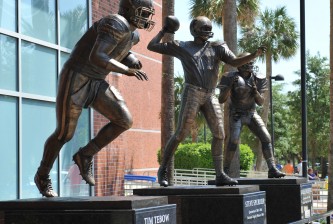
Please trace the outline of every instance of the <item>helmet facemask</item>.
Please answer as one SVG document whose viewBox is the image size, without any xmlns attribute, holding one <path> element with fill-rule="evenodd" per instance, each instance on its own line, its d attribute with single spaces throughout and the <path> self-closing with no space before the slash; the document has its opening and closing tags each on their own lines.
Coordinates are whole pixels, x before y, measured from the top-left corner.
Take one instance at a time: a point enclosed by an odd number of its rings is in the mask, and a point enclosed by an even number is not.
<svg viewBox="0 0 333 224">
<path fill-rule="evenodd" d="M 156 22 L 152 21 L 152 18 L 155 13 L 155 12 L 152 1 L 150 0 L 122 0 L 120 1 L 119 14 L 124 16 L 129 22 L 137 28 L 142 29 L 146 29 L 144 30 L 150 31 L 152 30 Z"/>
<path fill-rule="evenodd" d="M 258 72 L 258 66 L 253 65 L 256 63 L 254 61 L 250 61 L 250 62 L 243 65 L 239 67 L 238 68 L 239 71 L 242 72 L 247 72 L 251 73 Z"/>
<path fill-rule="evenodd" d="M 207 25 L 203 25 L 205 26 L 202 26 L 199 33 L 199 37 L 203 39 L 207 40 L 213 37 L 214 33 L 210 30 L 212 30 L 212 26 Z"/>
<path fill-rule="evenodd" d="M 191 21 L 190 30 L 193 37 L 198 37 L 206 41 L 210 38 L 212 38 L 214 34 L 212 31 L 212 24 L 210 20 L 206 17 L 202 16 L 200 16 Z"/>
<path fill-rule="evenodd" d="M 156 22 L 152 21 L 152 18 L 155 13 L 154 9 L 142 6 L 139 7 L 135 8 L 135 10 L 130 19 L 130 22 L 135 26 L 140 29 L 144 29 L 148 31 L 151 31 L 154 27 Z"/>
</svg>

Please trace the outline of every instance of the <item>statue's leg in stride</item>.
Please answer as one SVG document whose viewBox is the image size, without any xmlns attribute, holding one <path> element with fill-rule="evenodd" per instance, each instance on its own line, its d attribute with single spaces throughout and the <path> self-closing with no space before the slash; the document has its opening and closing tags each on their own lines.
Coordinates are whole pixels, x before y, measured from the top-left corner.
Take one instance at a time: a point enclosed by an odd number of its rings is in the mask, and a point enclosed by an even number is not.
<svg viewBox="0 0 333 224">
<path fill-rule="evenodd" d="M 224 156 L 225 154 L 224 165 L 224 172 L 226 172 L 226 174 L 230 175 L 235 172 L 230 171 L 231 167 L 232 161 L 237 160 L 239 160 L 239 158 L 233 158 L 235 157 L 237 148 L 239 144 L 240 135 L 242 128 L 242 126 L 241 115 L 236 113 L 232 111 L 230 111 L 229 116 L 229 136 L 230 134 L 226 148 L 224 149 L 225 151 Z"/>
<path fill-rule="evenodd" d="M 158 181 L 160 185 L 165 187 L 169 186 L 168 176 L 167 169 L 172 158 L 180 142 L 184 140 L 189 133 L 196 116 L 199 110 L 200 104 L 200 95 L 193 89 L 185 85 L 184 91 L 182 96 L 182 100 L 177 127 L 174 135 L 170 138 L 166 144 L 163 155 L 162 161 L 158 171 Z"/>
<path fill-rule="evenodd" d="M 91 106 L 93 108 L 104 116 L 110 120 L 110 122 L 104 126 L 92 140 L 85 146 L 79 149 L 79 151 L 73 156 L 73 160 L 78 166 L 82 177 L 89 185 L 94 186 L 95 182 L 92 171 L 93 156 L 115 139 L 122 133 L 127 130 L 132 126 L 132 117 L 123 99 L 118 92 L 118 91 L 111 87 L 103 80 L 98 90 L 96 97 Z"/>
<path fill-rule="evenodd" d="M 238 184 L 237 180 L 230 178 L 223 170 L 223 149 L 224 135 L 223 124 L 222 113 L 220 105 L 216 97 L 212 95 L 201 108 L 201 112 L 202 112 L 212 133 L 213 137 L 211 145 L 211 150 L 214 168 L 216 173 L 216 178 L 215 182 L 216 186 L 233 185 Z"/>
</svg>

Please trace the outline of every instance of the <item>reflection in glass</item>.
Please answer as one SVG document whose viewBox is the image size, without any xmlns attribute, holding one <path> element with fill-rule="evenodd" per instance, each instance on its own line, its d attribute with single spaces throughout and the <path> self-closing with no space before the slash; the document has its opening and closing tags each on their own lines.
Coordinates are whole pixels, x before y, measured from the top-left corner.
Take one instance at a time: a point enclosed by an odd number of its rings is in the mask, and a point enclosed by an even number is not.
<svg viewBox="0 0 333 224">
<path fill-rule="evenodd" d="M 17 177 L 17 163 L 18 135 L 18 115 L 18 106 L 16 97 L 1 96 L 0 94 L 0 106 L 1 110 L 0 123 L 0 127 L 1 157 L 0 168 L 2 181 L 0 181 L 0 200 L 4 200 L 17 199 L 17 189 L 18 184 Z"/>
<path fill-rule="evenodd" d="M 60 22 L 60 45 L 67 48 L 72 49 L 76 43 L 85 32 L 88 27 L 88 13 L 87 0 L 59 0 Z"/>
<path fill-rule="evenodd" d="M 0 89 L 12 90 L 13 91 L 17 90 L 17 43 L 16 39 L 8 36 L 2 35 L 0 35 Z"/>
<path fill-rule="evenodd" d="M 21 32 L 26 35 L 46 41 L 52 43 L 56 43 L 56 19 L 55 6 L 56 8 L 55 0 L 21 0 Z"/>
<path fill-rule="evenodd" d="M 57 62 L 56 50 L 51 49 L 44 47 L 28 42 L 22 41 L 22 88 L 23 92 L 54 97 L 55 97 L 56 93 L 56 89 L 57 65 L 56 60 Z"/>
<path fill-rule="evenodd" d="M 55 129 L 55 123 L 56 125 L 55 116 L 55 103 L 44 102 L 33 100 L 24 99 L 22 103 L 22 165 L 22 198 L 28 198 L 39 197 L 41 196 L 34 182 L 34 176 L 42 158 L 43 152 L 43 147 L 46 140 L 49 136 Z M 57 192 L 57 162 L 55 162 L 51 171 L 50 176 L 52 180 L 53 187 Z"/>
<path fill-rule="evenodd" d="M 89 185 L 84 181 L 83 181 L 77 166 L 73 163 L 72 158 L 73 154 L 75 154 L 78 150 L 81 147 L 88 143 L 90 130 L 89 127 L 89 110 L 85 109 L 82 113 L 79 119 L 75 134 L 72 140 L 65 144 L 61 151 L 60 155 L 61 161 L 61 196 L 89 196 Z"/>
<path fill-rule="evenodd" d="M 12 31 L 16 31 L 16 21 L 17 23 L 16 14 L 16 7 L 17 1 L 11 0 L 0 0 L 0 27 Z"/>
</svg>

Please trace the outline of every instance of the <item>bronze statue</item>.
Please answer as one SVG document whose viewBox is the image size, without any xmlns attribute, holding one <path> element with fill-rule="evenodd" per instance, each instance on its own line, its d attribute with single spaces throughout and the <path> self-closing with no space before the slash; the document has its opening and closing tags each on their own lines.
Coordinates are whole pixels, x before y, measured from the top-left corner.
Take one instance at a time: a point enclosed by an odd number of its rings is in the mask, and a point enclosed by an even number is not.
<svg viewBox="0 0 333 224">
<path fill-rule="evenodd" d="M 239 66 L 252 60 L 265 51 L 265 47 L 260 47 L 257 51 L 250 55 L 238 58 L 231 52 L 226 44 L 219 41 L 212 42 L 208 41 L 213 35 L 211 21 L 206 17 L 200 16 L 192 20 L 190 26 L 190 31 L 195 41 L 175 41 L 164 43 L 160 42 L 165 33 L 174 33 L 179 26 L 175 26 L 176 17 L 170 16 L 165 18 L 165 24 L 163 28 L 149 43 L 148 49 L 155 52 L 176 57 L 181 61 L 184 71 L 185 87 L 182 96 L 182 100 L 179 118 L 175 134 L 170 138 L 165 147 L 164 154 L 161 165 L 158 171 L 158 180 L 160 185 L 165 187 L 169 185 L 167 175 L 167 168 L 172 157 L 179 144 L 188 134 L 198 112 L 201 111 L 205 118 L 213 136 L 211 147 L 213 161 L 216 173 L 216 186 L 229 185 L 236 185 L 238 182 L 227 175 L 223 172 L 222 159 L 222 152 L 224 137 L 222 114 L 218 99 L 213 95 L 217 84 L 220 64 L 222 61 L 233 66 Z"/>
<path fill-rule="evenodd" d="M 268 174 L 268 178 L 278 178 L 286 176 L 276 168 L 272 150 L 271 137 L 263 121 L 256 111 L 256 105 L 262 105 L 264 101 L 263 93 L 267 90 L 267 82 L 266 77 L 258 73 L 253 60 L 248 63 L 238 67 L 238 71 L 226 73 L 228 75 L 223 76 L 218 86 L 220 90 L 219 102 L 224 104 L 230 95 L 229 114 L 230 138 L 226 150 L 226 159 L 224 162 L 224 171 L 229 174 L 230 165 L 236 151 L 243 125 L 247 125 L 250 130 L 258 137 L 262 144 L 262 149 L 263 155 L 267 163 L 269 169 Z M 238 56 L 243 57 L 249 55 L 249 53 L 244 53 Z"/>
<path fill-rule="evenodd" d="M 56 103 L 57 125 L 55 132 L 45 141 L 43 157 L 35 177 L 35 183 L 42 195 L 48 197 L 54 197 L 58 194 L 53 190 L 49 174 L 55 160 L 64 144 L 72 138 L 80 115 L 83 108 L 91 107 L 103 115 L 110 120 L 88 144 L 80 149 L 73 157 L 74 162 L 76 163 L 80 171 L 81 176 L 89 185 L 93 186 L 95 182 L 92 171 L 93 156 L 122 133 L 130 128 L 132 124 L 132 117 L 123 98 L 116 89 L 105 81 L 105 77 L 111 72 L 121 73 L 128 76 L 134 76 L 140 80 L 148 80 L 146 73 L 141 70 L 142 66 L 140 61 L 130 51 L 131 47 L 139 42 L 139 34 L 137 29 L 144 29 L 150 31 L 154 26 L 152 19 L 154 13 L 154 9 L 152 0 L 142 0 L 138 1 L 126 0 L 120 0 L 118 14 L 113 14 L 105 17 L 94 23 L 76 44 L 69 58 L 61 72 Z"/>
</svg>

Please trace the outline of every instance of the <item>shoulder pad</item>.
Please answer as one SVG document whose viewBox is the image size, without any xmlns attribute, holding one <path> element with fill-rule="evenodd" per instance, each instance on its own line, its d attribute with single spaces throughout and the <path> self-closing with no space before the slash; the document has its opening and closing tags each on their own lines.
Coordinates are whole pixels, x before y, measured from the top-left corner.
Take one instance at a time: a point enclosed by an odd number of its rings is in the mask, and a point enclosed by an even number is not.
<svg viewBox="0 0 333 224">
<path fill-rule="evenodd" d="M 231 86 L 232 82 L 234 76 L 238 75 L 238 73 L 234 71 L 232 72 L 228 72 L 223 74 L 220 81 L 218 85 L 218 88 L 228 87 Z"/>
<path fill-rule="evenodd" d="M 130 30 L 130 26 L 127 20 L 122 16 L 118 14 L 112 14 L 110 15 L 105 17 L 101 19 L 101 21 L 105 20 L 105 23 L 111 23 L 113 26 L 114 27 L 119 30 L 129 31 Z"/>
<path fill-rule="evenodd" d="M 266 76 L 262 73 L 254 73 L 254 76 L 258 79 L 266 79 Z"/>
<path fill-rule="evenodd" d="M 213 46 L 225 45 L 226 44 L 222 41 L 219 40 L 217 41 L 210 42 L 210 45 Z"/>
<path fill-rule="evenodd" d="M 189 45 L 190 43 L 191 45 L 191 41 L 178 41 L 177 45 L 178 43 L 178 47 L 179 46 L 184 48 L 185 47 Z"/>
</svg>

